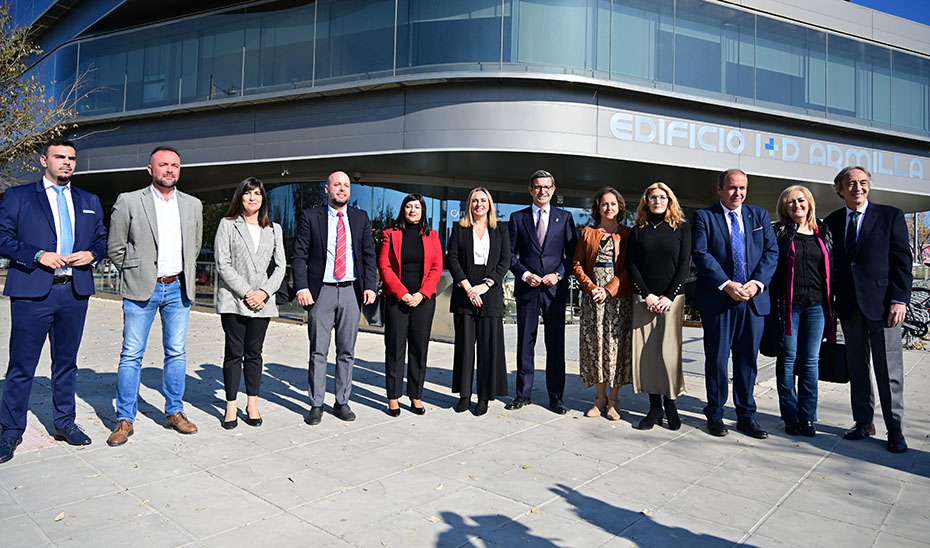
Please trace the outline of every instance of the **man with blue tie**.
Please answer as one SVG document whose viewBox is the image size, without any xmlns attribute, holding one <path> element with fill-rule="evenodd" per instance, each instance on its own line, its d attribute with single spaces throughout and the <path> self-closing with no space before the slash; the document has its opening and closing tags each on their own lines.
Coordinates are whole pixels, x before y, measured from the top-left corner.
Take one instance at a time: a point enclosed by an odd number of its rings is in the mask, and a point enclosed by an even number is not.
<svg viewBox="0 0 930 548">
<path fill-rule="evenodd" d="M 292 268 L 298 301 L 308 312 L 307 320 L 310 351 L 308 380 L 311 408 L 304 421 L 311 426 L 321 423 L 326 384 L 327 357 L 334 328 L 336 352 L 334 416 L 345 421 L 354 421 L 356 416 L 349 406 L 355 350 L 362 305 L 373 303 L 376 297 L 377 264 L 371 223 L 365 211 L 348 205 L 351 194 L 351 181 L 346 173 L 337 170 L 327 178 L 325 189 L 328 200 L 327 206 L 304 209 L 294 246 Z"/>
<path fill-rule="evenodd" d="M 505 407 L 510 410 L 519 409 L 531 402 L 535 365 L 534 355 L 540 312 L 543 316 L 546 350 L 546 382 L 550 410 L 558 414 L 565 414 L 569 410 L 562 401 L 565 383 L 565 306 L 569 291 L 567 276 L 577 241 L 576 228 L 571 214 L 566 210 L 552 206 L 550 202 L 555 192 L 555 177 L 545 170 L 538 170 L 531 175 L 528 189 L 533 201 L 532 206 L 513 213 L 509 221 L 509 231 L 512 256 L 510 269 L 516 279 L 514 294 L 517 307 L 517 322 L 518 330 L 516 391 L 514 399 Z"/>
<path fill-rule="evenodd" d="M 706 403 L 704 410 L 710 434 L 719 437 L 728 434 L 722 419 L 728 392 L 728 359 L 732 351 L 733 373 L 733 398 L 737 416 L 737 430 L 757 439 L 765 439 L 769 435 L 756 422 L 756 407 L 753 392 L 757 371 L 757 357 L 764 324 L 763 317 L 770 312 L 769 296 L 762 294 L 774 274 L 778 257 L 778 248 L 769 215 L 765 209 L 744 204 L 748 186 L 748 177 L 740 169 L 728 169 L 719 176 L 717 188 L 720 203 L 696 212 L 692 224 L 692 259 L 698 271 L 693 306 L 700 311 L 704 332 Z"/>
<path fill-rule="evenodd" d="M 0 206 L 0 254 L 11 259 L 4 290 L 11 302 L 10 358 L 0 408 L 0 463 L 10 460 L 26 429 L 28 401 L 37 366 L 46 338 L 50 341 L 52 391 L 53 395 L 55 438 L 73 445 L 88 445 L 92 441 L 75 423 L 75 383 L 77 370 L 76 359 L 83 331 L 89 296 L 95 292 L 92 265 L 106 253 L 106 233 L 100 201 L 96 195 L 73 187 L 69 181 L 76 164 L 75 146 L 70 140 L 53 139 L 44 148 L 39 160 L 45 171 L 42 181 L 8 189 Z"/>
<path fill-rule="evenodd" d="M 843 435 L 846 440 L 859 440 L 875 434 L 873 422 L 874 402 L 870 369 L 874 371 L 883 417 L 887 431 L 886 449 L 893 453 L 904 453 L 908 449 L 902 431 L 904 370 L 901 337 L 901 327 L 910 297 L 912 278 L 912 257 L 908 241 L 908 228 L 902 211 L 897 208 L 872 202 L 868 198 L 871 185 L 871 174 L 864 168 L 857 166 L 842 169 L 834 180 L 834 190 L 845 202 L 845 207 L 838 209 L 826 218 L 825 222 L 834 235 L 843 235 L 843 245 L 834 246 L 835 309 L 843 327 L 849 373 L 851 405 L 855 424 Z"/>
</svg>

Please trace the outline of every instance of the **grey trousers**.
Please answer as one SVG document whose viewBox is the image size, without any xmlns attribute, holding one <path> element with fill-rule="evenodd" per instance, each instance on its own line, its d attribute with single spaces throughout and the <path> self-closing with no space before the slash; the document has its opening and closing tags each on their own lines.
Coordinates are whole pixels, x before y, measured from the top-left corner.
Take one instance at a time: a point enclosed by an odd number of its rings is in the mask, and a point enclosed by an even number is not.
<svg viewBox="0 0 930 548">
<path fill-rule="evenodd" d="M 888 327 L 885 321 L 873 321 L 866 318 L 856 306 L 855 311 L 850 317 L 841 320 L 845 340 L 847 360 L 850 378 L 850 394 L 853 419 L 859 423 L 869 424 L 873 422 L 875 399 L 872 389 L 871 370 L 874 371 L 884 422 L 888 430 L 901 430 L 903 413 L 903 356 L 900 326 L 892 328 Z M 870 354 L 872 365 L 870 369 Z"/>
<path fill-rule="evenodd" d="M 309 309 L 307 322 L 310 345 L 310 353 L 308 379 L 310 403 L 312 407 L 323 407 L 326 389 L 327 358 L 332 334 L 335 327 L 336 360 L 335 367 L 335 404 L 339 406 L 347 404 L 350 397 L 354 362 L 354 354 L 360 318 L 360 309 L 353 286 L 339 287 L 324 285 L 316 301 Z"/>
</svg>

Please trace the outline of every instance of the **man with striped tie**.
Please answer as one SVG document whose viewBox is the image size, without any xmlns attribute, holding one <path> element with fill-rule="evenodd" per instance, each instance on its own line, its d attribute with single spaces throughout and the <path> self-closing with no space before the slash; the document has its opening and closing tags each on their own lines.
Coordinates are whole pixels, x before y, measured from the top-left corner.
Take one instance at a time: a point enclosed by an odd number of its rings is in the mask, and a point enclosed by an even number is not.
<svg viewBox="0 0 930 548">
<path fill-rule="evenodd" d="M 95 292 L 92 265 L 106 254 L 106 234 L 101 203 L 97 196 L 72 186 L 70 180 L 76 164 L 75 144 L 65 139 L 53 139 L 44 148 L 40 161 L 45 170 L 43 180 L 8 189 L 0 206 L 0 254 L 11 259 L 3 294 L 10 297 L 11 325 L 8 366 L 0 409 L 0 462 L 10 461 L 26 427 L 28 402 L 37 366 L 46 337 L 51 343 L 51 375 L 55 437 L 72 445 L 88 445 L 92 440 L 75 423 L 75 403 L 76 359 L 82 336 L 89 296 Z"/>
<path fill-rule="evenodd" d="M 304 419 L 309 425 L 321 423 L 325 393 L 327 360 L 331 334 L 335 328 L 336 359 L 334 416 L 345 421 L 355 421 L 355 415 L 349 406 L 356 340 L 362 305 L 374 303 L 377 271 L 375 250 L 370 219 L 365 211 L 348 205 L 351 193 L 351 180 L 345 172 L 337 171 L 328 176 L 325 187 L 329 204 L 304 210 L 294 246 L 292 268 L 298 301 L 308 312 L 307 324 L 310 343 L 309 376 L 309 392 L 311 409 Z"/>
<path fill-rule="evenodd" d="M 697 269 L 694 305 L 700 312 L 704 330 L 705 374 L 707 404 L 704 408 L 709 434 L 720 437 L 728 433 L 722 419 L 728 392 L 728 359 L 732 351 L 733 373 L 733 399 L 737 417 L 737 430 L 757 439 L 767 438 L 768 434 L 756 422 L 756 407 L 753 392 L 757 370 L 757 358 L 765 317 L 770 311 L 769 295 L 763 294 L 775 271 L 778 258 L 778 248 L 768 212 L 762 208 L 744 204 L 748 188 L 748 178 L 741 169 L 729 169 L 720 174 L 717 187 L 720 203 L 697 211 L 692 222 L 692 259 Z"/>
</svg>

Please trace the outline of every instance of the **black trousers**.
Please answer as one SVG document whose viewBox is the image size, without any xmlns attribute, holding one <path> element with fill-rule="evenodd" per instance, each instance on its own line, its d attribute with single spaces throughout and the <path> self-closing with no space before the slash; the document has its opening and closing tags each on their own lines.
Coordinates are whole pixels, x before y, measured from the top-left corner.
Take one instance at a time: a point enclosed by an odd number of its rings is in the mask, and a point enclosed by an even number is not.
<svg viewBox="0 0 930 548">
<path fill-rule="evenodd" d="M 413 399 L 421 399 L 426 372 L 428 348 L 432 322 L 435 310 L 435 299 L 423 300 L 419 306 L 412 308 L 392 297 L 385 297 L 384 335 L 385 353 L 385 374 L 387 399 L 398 399 L 402 393 L 403 385 L 405 356 L 407 365 L 407 396 Z"/>
<path fill-rule="evenodd" d="M 223 366 L 223 375 L 227 402 L 237 400 L 239 388 L 240 376 L 244 371 L 247 396 L 258 396 L 260 387 L 263 361 L 262 356 L 263 345 L 270 318 L 257 318 L 247 317 L 236 314 L 221 314 L 221 321 L 225 334 L 225 354 Z"/>
<path fill-rule="evenodd" d="M 498 396 L 504 396 L 508 394 L 504 338 L 502 317 L 487 317 L 458 313 L 454 313 L 453 318 L 455 334 L 453 368 L 452 393 L 458 393 L 463 399 L 472 395 L 472 379 L 476 377 L 478 400 L 493 400 Z M 477 373 L 475 365 L 477 360 Z"/>
</svg>

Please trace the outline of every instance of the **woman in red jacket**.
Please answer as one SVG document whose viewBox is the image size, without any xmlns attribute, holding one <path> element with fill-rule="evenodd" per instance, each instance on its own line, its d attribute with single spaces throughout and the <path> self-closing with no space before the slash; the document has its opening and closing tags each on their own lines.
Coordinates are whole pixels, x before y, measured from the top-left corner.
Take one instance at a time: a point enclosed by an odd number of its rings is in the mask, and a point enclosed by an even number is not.
<svg viewBox="0 0 930 548">
<path fill-rule="evenodd" d="M 424 198 L 417 193 L 404 197 L 394 227 L 384 231 L 378 262 L 385 302 L 384 332 L 385 350 L 385 373 L 389 415 L 397 417 L 400 413 L 398 399 L 402 391 L 404 359 L 407 351 L 407 395 L 411 400 L 411 411 L 420 415 L 426 413 L 421 401 L 426 369 L 428 345 L 435 308 L 435 296 L 442 269 L 443 254 L 438 233 L 430 228 L 426 218 L 427 211 Z"/>
</svg>

